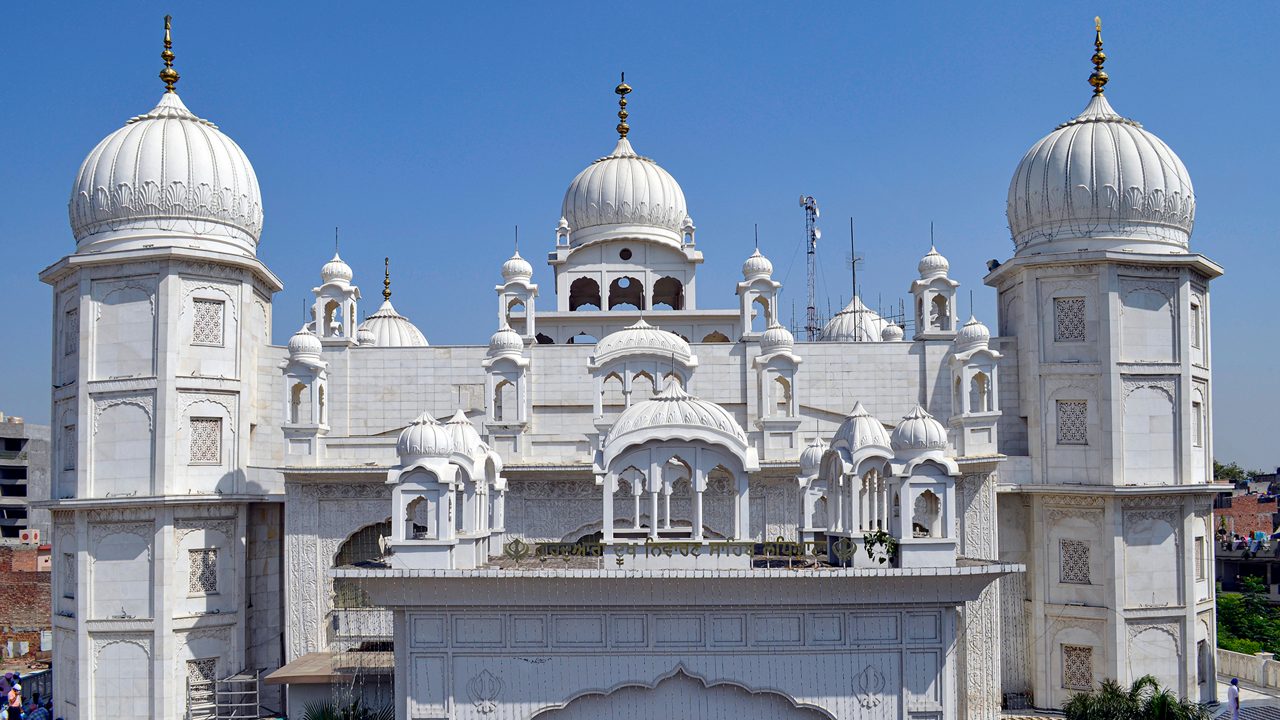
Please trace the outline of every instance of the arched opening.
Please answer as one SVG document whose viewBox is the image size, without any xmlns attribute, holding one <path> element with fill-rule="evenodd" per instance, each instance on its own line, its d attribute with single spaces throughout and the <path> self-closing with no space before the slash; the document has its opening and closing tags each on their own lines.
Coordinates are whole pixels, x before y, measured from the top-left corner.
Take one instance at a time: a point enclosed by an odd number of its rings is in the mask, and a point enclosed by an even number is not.
<svg viewBox="0 0 1280 720">
<path fill-rule="evenodd" d="M 769 301 L 765 298 L 756 295 L 752 302 L 750 324 L 751 332 L 756 334 L 761 333 L 767 328 L 769 315 Z"/>
<path fill-rule="evenodd" d="M 518 333 L 524 334 L 526 321 L 526 307 L 523 301 L 518 298 L 512 298 L 507 305 L 507 318 L 508 326 Z"/>
<path fill-rule="evenodd" d="M 601 297 L 599 285 L 593 278 L 582 277 L 573 281 L 570 286 L 569 310 L 574 311 L 581 309 L 594 310 L 601 310 Z"/>
<path fill-rule="evenodd" d="M 941 505 L 939 497 L 930 490 L 926 490 L 916 497 L 913 509 L 912 522 L 913 537 L 941 537 L 940 526 L 940 515 Z"/>
<path fill-rule="evenodd" d="M 628 276 L 623 276 L 612 281 L 609 286 L 609 293 L 608 310 L 622 309 L 645 310 L 643 285 L 638 279 Z"/>
<path fill-rule="evenodd" d="M 566 344 L 593 344 L 598 342 L 597 338 L 584 332 L 580 332 L 572 336 L 566 341 Z"/>
<path fill-rule="evenodd" d="M 618 412 L 626 403 L 623 379 L 616 373 L 612 373 L 603 380 L 601 394 L 601 404 L 606 412 Z"/>
<path fill-rule="evenodd" d="M 303 405 L 306 392 L 306 386 L 302 383 L 295 383 L 292 387 L 290 393 L 290 403 L 289 414 L 290 422 L 296 424 L 304 422 L 302 412 Z"/>
<path fill-rule="evenodd" d="M 733 684 L 710 684 L 679 671 L 674 675 L 660 680 L 655 686 L 629 685 L 605 694 L 593 693 L 578 697 L 565 706 L 533 715 L 538 720 L 591 720 L 624 716 L 645 717 L 698 718 L 702 720 L 746 720 L 760 718 L 775 720 L 824 720 L 830 716 L 815 709 L 798 707 L 782 695 L 767 691 L 752 692 Z"/>
<path fill-rule="evenodd" d="M 323 318 L 324 326 L 321 330 L 321 334 L 325 336 L 340 335 L 342 330 L 341 305 L 337 300 L 331 300 L 324 306 L 324 314 Z"/>
<path fill-rule="evenodd" d="M 366 525 L 348 537 L 339 547 L 332 564 L 333 568 L 354 567 L 380 567 L 385 553 L 385 543 L 392 533 L 392 523 L 390 519 L 381 522 Z M 363 608 L 372 606 L 370 599 L 358 582 L 350 578 L 335 578 L 334 583 L 334 597 L 333 608 L 338 609 Z"/>
<path fill-rule="evenodd" d="M 950 316 L 947 298 L 941 295 L 935 295 L 931 302 L 930 325 L 934 329 L 942 331 L 948 331 L 951 329 L 950 324 Z"/>
<path fill-rule="evenodd" d="M 656 392 L 656 386 L 653 376 L 647 372 L 641 371 L 634 376 L 632 380 L 632 397 L 635 402 L 641 402 L 645 400 L 651 399 Z"/>
<path fill-rule="evenodd" d="M 542 333 L 538 333 L 535 337 L 537 344 L 545 344 L 547 345 L 554 344 L 554 340 L 550 337 Z"/>
<path fill-rule="evenodd" d="M 702 338 L 701 342 L 706 343 L 727 343 L 731 340 L 725 335 L 718 331 L 713 331 Z"/>
<path fill-rule="evenodd" d="M 433 524 L 430 517 L 431 513 L 430 501 L 425 497 L 416 497 L 407 505 L 404 519 L 405 525 L 405 536 L 410 539 L 430 539 L 431 528 Z"/>
<path fill-rule="evenodd" d="M 495 386 L 493 404 L 495 421 L 501 422 L 509 420 L 508 413 L 514 417 L 515 407 L 515 384 L 508 380 L 502 380 Z"/>
<path fill-rule="evenodd" d="M 969 406 L 970 412 L 981 413 L 989 411 L 988 402 L 988 379 L 985 373 L 978 372 L 971 378 L 970 389 Z"/>
<path fill-rule="evenodd" d="M 667 309 L 678 310 L 683 310 L 683 283 L 674 277 L 662 277 L 654 284 L 652 300 L 653 310 L 665 305 Z"/>
<path fill-rule="evenodd" d="M 775 403 L 776 409 L 779 414 L 785 415 L 789 415 L 791 406 L 792 396 L 792 389 L 791 384 L 785 377 L 777 376 L 774 381 Z"/>
</svg>

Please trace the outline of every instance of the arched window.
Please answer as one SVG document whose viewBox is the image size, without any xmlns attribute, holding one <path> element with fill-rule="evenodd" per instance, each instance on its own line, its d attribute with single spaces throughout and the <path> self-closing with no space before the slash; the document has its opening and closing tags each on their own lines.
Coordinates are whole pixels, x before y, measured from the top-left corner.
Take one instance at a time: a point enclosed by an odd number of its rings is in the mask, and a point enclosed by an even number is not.
<svg viewBox="0 0 1280 720">
<path fill-rule="evenodd" d="M 683 285 L 678 279 L 671 277 L 662 277 L 654 284 L 652 302 L 653 309 L 657 309 L 660 305 L 665 305 L 668 309 L 677 310 L 683 310 Z"/>
<path fill-rule="evenodd" d="M 941 537 L 940 511 L 941 507 L 940 498 L 930 490 L 926 490 L 916 497 L 913 509 L 912 523 L 913 537 Z"/>
<path fill-rule="evenodd" d="M 291 387 L 290 398 L 290 408 L 289 412 L 290 422 L 295 424 L 304 422 L 302 411 L 306 390 L 306 386 L 301 383 L 296 383 Z"/>
<path fill-rule="evenodd" d="M 495 386 L 493 404 L 495 421 L 501 422 L 514 418 L 515 404 L 515 386 L 510 380 L 502 380 Z M 509 412 L 513 416 L 510 418 L 506 417 Z"/>
<path fill-rule="evenodd" d="M 625 276 L 616 279 L 609 284 L 609 294 L 608 309 L 613 310 L 623 306 L 631 306 L 623 309 L 645 310 L 643 284 L 635 277 Z"/>
<path fill-rule="evenodd" d="M 573 281 L 570 286 L 569 310 L 574 311 L 581 309 L 601 310 L 601 300 L 599 284 L 592 278 L 582 277 Z"/>
<path fill-rule="evenodd" d="M 655 383 L 653 377 L 648 372 L 642 371 L 634 376 L 632 380 L 632 397 L 634 402 L 640 402 L 651 399 L 656 391 Z"/>
<path fill-rule="evenodd" d="M 601 403 L 603 408 L 617 410 L 625 404 L 624 385 L 620 376 L 616 373 L 612 373 L 604 379 L 602 386 Z"/>
<path fill-rule="evenodd" d="M 702 338 L 701 342 L 706 343 L 726 343 L 730 342 L 729 337 L 718 331 L 713 331 Z"/>
<path fill-rule="evenodd" d="M 430 522 L 430 504 L 426 497 L 417 497 L 407 505 L 404 521 L 406 525 L 405 536 L 411 539 L 430 539 L 430 533 L 434 523 Z"/>
<path fill-rule="evenodd" d="M 792 397 L 792 391 L 790 382 L 785 377 L 777 376 L 775 379 L 775 396 L 774 400 L 778 412 L 785 415 L 789 414 Z"/>
<path fill-rule="evenodd" d="M 950 331 L 950 317 L 947 298 L 941 295 L 935 295 L 931 302 L 930 327 L 942 331 Z"/>
<path fill-rule="evenodd" d="M 754 333 L 763 333 L 767 327 L 769 315 L 769 301 L 765 298 L 757 296 L 753 299 L 751 311 L 751 331 Z"/>
<path fill-rule="evenodd" d="M 988 401 L 988 379 L 985 373 L 978 372 L 971 378 L 969 404 L 970 412 L 989 412 Z"/>
<path fill-rule="evenodd" d="M 341 318 L 341 306 L 339 302 L 335 300 L 331 300 L 325 305 L 324 312 L 324 328 L 321 329 L 319 334 L 323 336 L 334 335 L 340 334 L 342 329 Z"/>
<path fill-rule="evenodd" d="M 579 333 L 570 337 L 566 342 L 566 344 L 593 344 L 597 342 L 597 338 L 584 332 L 579 332 Z"/>
</svg>

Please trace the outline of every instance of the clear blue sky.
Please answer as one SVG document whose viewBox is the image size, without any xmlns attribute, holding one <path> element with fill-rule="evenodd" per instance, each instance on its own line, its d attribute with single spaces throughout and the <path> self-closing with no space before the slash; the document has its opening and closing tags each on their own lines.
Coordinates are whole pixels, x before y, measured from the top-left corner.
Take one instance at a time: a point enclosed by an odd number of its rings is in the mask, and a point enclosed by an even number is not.
<svg viewBox="0 0 1280 720">
<path fill-rule="evenodd" d="M 730 307 L 741 261 L 751 248 L 753 223 L 785 286 L 783 309 L 804 312 L 799 193 L 816 195 L 823 209 L 822 290 L 833 306 L 848 296 L 847 217 L 857 218 L 863 296 L 888 302 L 905 295 L 934 221 L 938 244 L 981 318 L 994 323 L 993 293 L 979 282 L 987 260 L 1012 254 L 1003 208 L 1010 176 L 1026 148 L 1087 103 L 1093 15 L 1103 14 L 1112 104 L 1168 141 L 1186 163 L 1197 189 L 1198 219 L 1192 246 L 1228 268 L 1212 288 L 1216 455 L 1256 467 L 1280 465 L 1272 416 L 1280 396 L 1276 372 L 1276 188 L 1280 4 L 956 3 L 253 3 L 101 3 L 8 3 L 0 13 L 4 109 L 0 114 L 0 234 L 4 250 L 0 278 L 7 295 L 0 409 L 41 422 L 48 418 L 49 292 L 35 274 L 74 248 L 66 217 L 67 192 L 80 162 L 99 139 L 158 100 L 162 15 L 172 12 L 180 94 L 192 111 L 217 123 L 244 148 L 258 171 L 267 216 L 259 255 L 287 286 L 276 298 L 276 341 L 295 330 L 321 264 L 330 257 L 335 224 L 372 312 L 384 255 L 392 256 L 395 304 L 437 344 L 482 343 L 494 328 L 492 289 L 516 224 L 549 300 L 552 290 L 543 253 L 551 248 L 563 190 L 578 170 L 613 147 L 617 73 L 628 72 L 633 145 L 671 171 L 684 188 L 707 261 L 700 272 L 700 305 Z"/>
</svg>

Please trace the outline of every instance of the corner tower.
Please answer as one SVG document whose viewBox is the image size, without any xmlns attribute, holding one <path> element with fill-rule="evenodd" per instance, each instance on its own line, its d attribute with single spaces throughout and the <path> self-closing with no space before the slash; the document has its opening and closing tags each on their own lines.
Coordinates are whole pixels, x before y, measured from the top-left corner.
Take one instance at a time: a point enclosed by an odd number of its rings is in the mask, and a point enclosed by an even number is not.
<svg viewBox="0 0 1280 720">
<path fill-rule="evenodd" d="M 55 713 L 63 717 L 182 717 L 187 684 L 269 664 L 247 647 L 245 638 L 254 635 L 253 617 L 244 600 L 254 580 L 246 568 L 248 508 L 265 493 L 248 475 L 250 438 L 258 421 L 258 352 L 270 339 L 271 297 L 282 285 L 255 256 L 264 217 L 256 176 L 246 154 L 211 122 L 190 112 L 176 92 L 177 74 L 166 16 L 162 79 L 166 86 L 158 104 L 103 139 L 86 158 L 75 179 L 68 208 L 76 250 L 40 273 L 54 291 L 53 392 L 55 478 L 52 495 L 53 549 L 63 570 L 54 578 Z"/>
<path fill-rule="evenodd" d="M 1016 638 L 1005 612 L 1007 646 L 1026 642 L 1025 668 L 1005 667 L 1005 693 L 1029 693 L 1036 707 L 1060 707 L 1072 693 L 1111 677 L 1124 684 L 1150 673 L 1179 694 L 1202 702 L 1215 698 L 1215 634 L 1209 518 L 1212 499 L 1209 322 L 1209 282 L 1223 270 L 1189 247 L 1196 202 L 1189 174 L 1177 154 L 1142 125 L 1115 112 L 1104 93 L 1107 78 L 1099 20 L 1095 40 L 1093 94 L 1084 110 L 1035 144 L 1020 162 L 1009 189 L 1008 218 L 1015 247 L 1015 257 L 992 270 L 984 281 L 997 290 L 1000 335 L 1013 339 L 1025 424 L 1026 448 L 1017 432 L 999 448 L 1007 455 L 1030 455 L 1030 464 L 1012 492 L 1000 496 L 1002 558 L 1027 563 L 1024 590 L 1005 583 L 1004 603 L 1026 604 L 1025 631 Z"/>
</svg>

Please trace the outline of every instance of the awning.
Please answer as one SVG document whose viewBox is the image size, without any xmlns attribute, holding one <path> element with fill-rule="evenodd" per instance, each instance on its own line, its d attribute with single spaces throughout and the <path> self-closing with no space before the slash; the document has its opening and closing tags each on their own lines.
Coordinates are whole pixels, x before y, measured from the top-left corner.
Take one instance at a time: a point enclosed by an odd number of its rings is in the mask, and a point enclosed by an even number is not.
<svg viewBox="0 0 1280 720">
<path fill-rule="evenodd" d="M 394 674 L 394 653 L 389 651 L 359 651 L 337 652 L 322 651 L 305 654 L 263 678 L 266 684 L 323 684 L 346 681 L 358 674 L 370 674 L 384 676 Z"/>
</svg>

